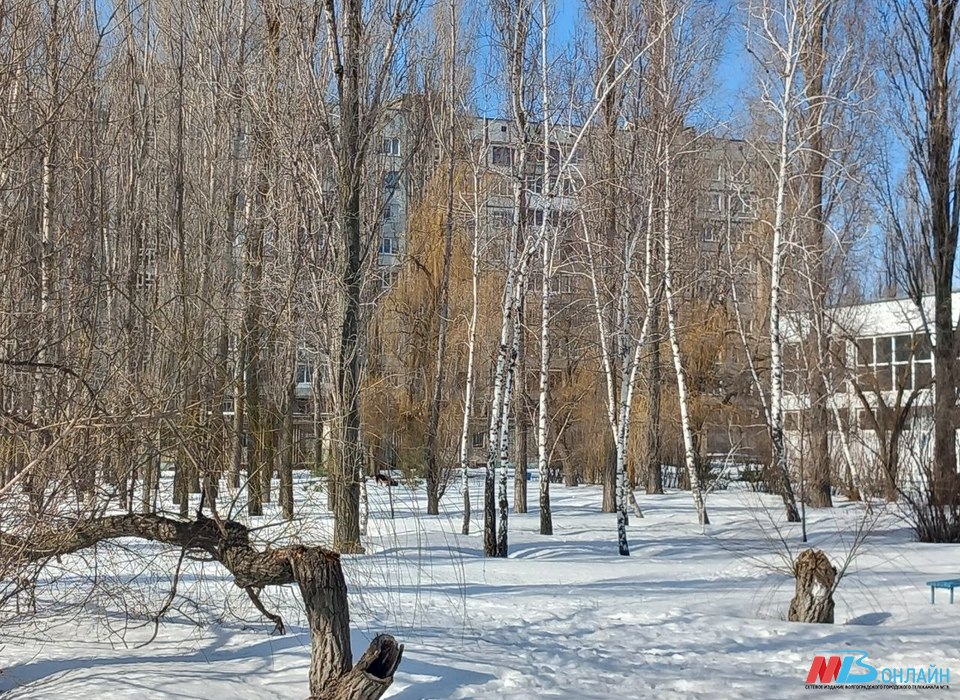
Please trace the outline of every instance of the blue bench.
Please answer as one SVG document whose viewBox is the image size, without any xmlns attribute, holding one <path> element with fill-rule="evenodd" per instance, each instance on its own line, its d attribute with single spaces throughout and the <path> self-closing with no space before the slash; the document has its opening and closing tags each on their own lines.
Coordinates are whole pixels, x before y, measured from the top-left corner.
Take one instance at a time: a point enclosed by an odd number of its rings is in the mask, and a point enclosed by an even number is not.
<svg viewBox="0 0 960 700">
<path fill-rule="evenodd" d="M 950 593 L 950 604 L 954 603 L 954 587 L 960 587 L 960 579 L 946 579 L 942 580 L 927 581 L 927 585 L 931 588 L 931 604 L 935 603 L 935 591 L 937 588 L 944 589 L 949 589 Z"/>
</svg>

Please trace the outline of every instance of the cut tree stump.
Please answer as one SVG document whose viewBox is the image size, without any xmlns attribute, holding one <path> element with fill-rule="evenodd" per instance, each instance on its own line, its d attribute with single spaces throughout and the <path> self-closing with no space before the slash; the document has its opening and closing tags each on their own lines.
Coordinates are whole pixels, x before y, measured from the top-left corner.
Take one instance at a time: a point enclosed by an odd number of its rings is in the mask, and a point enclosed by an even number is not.
<svg viewBox="0 0 960 700">
<path fill-rule="evenodd" d="M 801 552 L 794 563 L 793 571 L 796 581 L 795 594 L 790 604 L 788 616 L 788 621 L 799 622 L 832 624 L 834 620 L 834 607 L 833 594 L 836 582 L 837 570 L 821 550 L 808 549 Z"/>
</svg>

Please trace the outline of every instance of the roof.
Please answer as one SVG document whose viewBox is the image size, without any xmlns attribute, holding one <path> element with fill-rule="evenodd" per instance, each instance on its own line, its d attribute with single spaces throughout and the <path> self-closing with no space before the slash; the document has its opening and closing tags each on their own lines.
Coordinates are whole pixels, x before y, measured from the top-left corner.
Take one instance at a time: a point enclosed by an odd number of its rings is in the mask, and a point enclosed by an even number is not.
<svg viewBox="0 0 960 700">
<path fill-rule="evenodd" d="M 932 322 L 934 310 L 934 297 L 929 295 L 922 298 L 922 312 L 913 299 L 905 298 L 889 299 L 834 307 L 829 310 L 829 317 L 850 335 L 865 337 L 890 334 L 924 332 Z M 960 312 L 960 291 L 954 291 L 952 297 L 953 321 L 956 325 Z"/>
</svg>

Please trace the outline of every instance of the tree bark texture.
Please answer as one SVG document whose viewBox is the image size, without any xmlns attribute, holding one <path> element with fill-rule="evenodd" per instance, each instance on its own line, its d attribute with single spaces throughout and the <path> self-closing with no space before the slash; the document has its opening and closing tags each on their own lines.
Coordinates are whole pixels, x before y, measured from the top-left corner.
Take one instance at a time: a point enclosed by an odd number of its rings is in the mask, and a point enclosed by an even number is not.
<svg viewBox="0 0 960 700">
<path fill-rule="evenodd" d="M 376 637 L 355 666 L 352 661 L 347 590 L 339 553 L 320 547 L 291 546 L 260 551 L 251 544 L 248 529 L 237 521 L 219 521 L 200 515 L 194 521 L 182 521 L 151 514 L 132 514 L 78 520 L 61 527 L 46 527 L 38 523 L 27 537 L 0 532 L 0 570 L 6 575 L 32 563 L 37 563 L 92 547 L 103 541 L 132 537 L 179 547 L 192 552 L 204 552 L 230 571 L 237 586 L 254 592 L 264 587 L 297 583 L 303 599 L 312 640 L 311 668 L 309 676 L 311 700 L 374 700 L 382 696 L 391 683 L 404 649 L 389 634 Z M 278 628 L 282 630 L 282 622 L 277 618 Z"/>
<path fill-rule="evenodd" d="M 795 594 L 789 606 L 788 620 L 795 622 L 820 623 L 832 624 L 834 620 L 834 608 L 833 593 L 835 589 L 837 571 L 823 552 L 819 550 L 807 549 L 800 553 L 794 564 L 794 573 L 796 580 Z"/>
</svg>

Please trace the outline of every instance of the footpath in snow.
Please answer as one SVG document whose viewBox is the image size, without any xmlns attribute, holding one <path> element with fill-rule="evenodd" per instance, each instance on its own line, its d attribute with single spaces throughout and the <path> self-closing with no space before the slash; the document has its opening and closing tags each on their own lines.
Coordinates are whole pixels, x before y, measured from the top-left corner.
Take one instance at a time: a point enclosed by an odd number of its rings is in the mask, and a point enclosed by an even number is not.
<svg viewBox="0 0 960 700">
<path fill-rule="evenodd" d="M 371 485 L 368 554 L 343 558 L 350 584 L 355 654 L 378 632 L 390 632 L 406 645 L 403 662 L 387 697 L 397 700 L 458 699 L 807 698 L 824 692 L 803 687 L 814 655 L 825 650 L 861 649 L 879 666 L 949 667 L 960 688 L 959 606 L 930 602 L 925 580 L 960 576 L 956 546 L 916 544 L 892 507 L 870 519 L 869 532 L 838 590 L 835 626 L 802 625 L 784 621 L 794 584 L 787 575 L 778 530 L 794 553 L 802 548 L 798 528 L 782 524 L 777 498 L 746 492 L 717 492 L 708 498 L 712 526 L 700 529 L 688 492 L 638 497 L 646 517 L 630 522 L 631 557 L 618 557 L 614 515 L 599 513 L 600 491 L 596 487 L 552 488 L 555 536 L 540 536 L 534 496 L 528 515 L 510 514 L 510 558 L 484 559 L 476 517 L 469 536 L 461 536 L 460 493 L 447 492 L 441 516 L 426 516 L 424 492 L 401 485 L 391 490 Z M 283 615 L 289 633 L 277 637 L 217 564 L 187 561 L 172 608 L 157 627 L 149 618 L 167 597 L 178 554 L 152 544 L 123 542 L 67 559 L 49 570 L 37 618 L 8 621 L 0 630 L 0 695 L 6 698 L 191 698 L 218 699 L 302 698 L 306 695 L 310 642 L 294 591 L 265 592 L 263 602 Z M 283 524 L 274 507 L 253 522 L 262 538 L 327 542 L 331 527 L 319 481 L 304 473 L 297 481 L 299 514 L 296 524 Z M 807 510 L 811 546 L 824 549 L 838 565 L 844 561 L 863 519 L 862 505 L 842 502 L 832 510 Z M 899 697 L 929 696 L 932 691 L 891 691 Z"/>
</svg>

